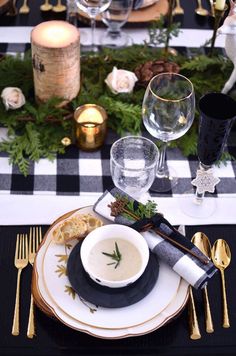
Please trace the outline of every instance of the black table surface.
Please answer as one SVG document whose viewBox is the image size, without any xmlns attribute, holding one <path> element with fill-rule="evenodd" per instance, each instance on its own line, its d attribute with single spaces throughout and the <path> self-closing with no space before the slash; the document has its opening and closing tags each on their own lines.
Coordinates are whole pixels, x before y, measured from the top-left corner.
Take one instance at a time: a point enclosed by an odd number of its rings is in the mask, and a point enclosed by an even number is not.
<svg viewBox="0 0 236 356">
<path fill-rule="evenodd" d="M 232 326 L 226 330 L 222 326 L 222 306 L 220 273 L 216 274 L 209 283 L 208 289 L 215 331 L 212 335 L 205 332 L 202 292 L 194 290 L 194 293 L 202 338 L 194 341 L 189 338 L 187 306 L 181 314 L 168 324 L 153 332 L 144 336 L 134 337 L 117 340 L 106 340 L 93 337 L 81 332 L 73 330 L 59 322 L 48 317 L 38 309 L 36 309 L 36 320 L 37 336 L 30 340 L 26 336 L 30 296 L 31 266 L 22 271 L 21 287 L 20 328 L 20 336 L 11 336 L 15 296 L 17 272 L 13 265 L 16 237 L 16 233 L 25 233 L 29 231 L 29 226 L 0 226 L 0 278 L 1 282 L 0 305 L 0 355 L 81 355 L 137 355 L 208 355 L 236 355 L 236 306 L 235 279 L 236 261 L 233 256 L 236 249 L 236 241 L 235 237 L 236 225 L 218 226 L 202 226 L 186 227 L 186 233 L 189 238 L 197 231 L 205 232 L 213 243 L 218 238 L 224 238 L 230 245 L 233 259 L 230 266 L 225 272 L 230 320 Z M 43 226 L 43 231 L 47 231 L 47 226 Z"/>
<path fill-rule="evenodd" d="M 45 1 L 41 0 L 34 0 L 29 2 L 30 10 L 30 14 L 18 14 L 17 16 L 13 17 L 6 16 L 5 14 L 0 16 L 0 26 L 34 26 L 43 21 L 46 21 L 54 19 L 66 20 L 66 14 L 65 12 L 57 14 L 51 11 L 45 12 L 40 11 L 40 5 Z M 197 0 L 181 0 L 181 5 L 185 11 L 184 15 L 175 16 L 174 20 L 181 23 L 181 28 L 206 29 L 212 29 L 214 23 L 213 18 L 209 16 L 205 17 L 197 15 L 194 11 L 197 6 Z M 125 27 L 139 27 L 148 26 L 148 24 L 126 24 Z M 210 10 L 209 0 L 202 0 L 202 5 L 209 10 Z M 22 4 L 24 0 L 17 0 L 17 7 L 19 8 Z M 82 22 L 78 20 L 78 26 L 81 27 L 87 26 Z M 55 4 L 57 0 L 50 0 L 50 4 Z M 65 0 L 61 2 L 65 4 Z"/>
</svg>

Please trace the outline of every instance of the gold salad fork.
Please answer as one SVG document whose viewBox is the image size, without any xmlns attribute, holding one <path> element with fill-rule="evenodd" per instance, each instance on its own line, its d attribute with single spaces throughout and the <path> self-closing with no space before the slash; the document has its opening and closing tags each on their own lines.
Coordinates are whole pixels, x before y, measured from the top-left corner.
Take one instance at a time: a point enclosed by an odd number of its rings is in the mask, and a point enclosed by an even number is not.
<svg viewBox="0 0 236 356">
<path fill-rule="evenodd" d="M 17 234 L 16 246 L 15 253 L 15 257 L 14 262 L 15 266 L 18 270 L 17 279 L 17 285 L 16 292 L 15 305 L 13 322 L 12 329 L 12 335 L 16 336 L 19 335 L 19 308 L 20 286 L 20 281 L 22 269 L 26 267 L 28 263 L 28 241 L 27 234 Z"/>
<path fill-rule="evenodd" d="M 34 228 L 30 228 L 29 239 L 29 262 L 32 266 L 33 267 L 34 262 L 36 253 L 42 240 L 42 232 L 41 227 L 32 227 Z M 27 332 L 27 337 L 32 339 L 35 334 L 34 310 L 34 302 L 32 292 L 31 294 L 30 307 L 28 323 Z"/>
</svg>

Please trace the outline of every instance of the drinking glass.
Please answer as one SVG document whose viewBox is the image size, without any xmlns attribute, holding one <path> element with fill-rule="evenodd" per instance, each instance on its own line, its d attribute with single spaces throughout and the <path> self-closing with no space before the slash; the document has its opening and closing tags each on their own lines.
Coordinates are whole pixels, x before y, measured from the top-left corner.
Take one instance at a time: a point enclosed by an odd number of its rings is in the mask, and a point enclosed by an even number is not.
<svg viewBox="0 0 236 356">
<path fill-rule="evenodd" d="M 90 19 L 91 23 L 91 49 L 92 51 L 96 51 L 97 49 L 94 42 L 94 38 L 96 23 L 96 19 L 95 21 L 96 16 L 106 10 L 109 6 L 111 2 L 111 0 L 77 0 L 77 4 L 78 8 L 88 15 Z"/>
<path fill-rule="evenodd" d="M 103 35 L 100 42 L 102 46 L 113 48 L 119 48 L 124 47 L 132 43 L 131 38 L 125 33 L 121 30 L 122 26 L 126 23 L 133 7 L 133 0 L 112 0 L 110 5 L 108 9 L 101 14 L 102 22 L 108 26 L 108 28 L 105 35 Z"/>
<path fill-rule="evenodd" d="M 214 189 L 214 184 L 212 187 L 210 179 L 214 178 L 212 170 L 214 163 L 220 159 L 229 135 L 233 122 L 236 117 L 236 101 L 229 96 L 221 93 L 211 92 L 201 97 L 199 101 L 199 109 L 200 113 L 199 128 L 198 145 L 197 147 L 199 162 L 198 174 L 201 185 L 210 184 L 211 188 Z M 199 192 L 198 187 L 196 188 L 195 196 L 189 195 L 191 196 L 182 197 L 180 201 L 183 212 L 190 216 L 198 218 L 205 218 L 211 216 L 214 212 L 217 206 L 216 203 L 216 199 L 212 198 L 206 201 L 204 198 L 205 192 Z"/>
<path fill-rule="evenodd" d="M 165 160 L 167 144 L 170 140 L 174 140 L 182 136 L 188 131 L 192 124 L 194 118 L 195 108 L 195 98 L 193 85 L 190 80 L 180 74 L 172 73 L 163 73 L 153 77 L 148 85 L 144 96 L 142 108 L 143 121 L 144 125 L 151 135 L 162 141 L 162 146 L 160 150 L 160 156 L 157 168 L 157 176 L 151 188 L 152 191 L 159 192 L 165 192 L 170 190 L 177 182 L 177 177 L 175 172 L 171 168 L 167 169 Z"/>
<path fill-rule="evenodd" d="M 115 186 L 119 188 L 136 199 L 139 199 L 142 195 L 148 191 L 154 180 L 156 173 L 156 166 L 159 154 L 159 151 L 156 145 L 150 140 L 140 136 L 126 136 L 114 142 L 111 148 L 110 155 L 110 169 L 112 178 Z"/>
</svg>

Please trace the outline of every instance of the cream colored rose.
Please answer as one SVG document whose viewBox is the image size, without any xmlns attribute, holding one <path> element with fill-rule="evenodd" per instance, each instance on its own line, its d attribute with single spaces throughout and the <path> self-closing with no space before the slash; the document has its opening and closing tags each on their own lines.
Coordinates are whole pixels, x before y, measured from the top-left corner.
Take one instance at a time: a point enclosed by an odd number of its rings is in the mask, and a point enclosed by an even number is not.
<svg viewBox="0 0 236 356">
<path fill-rule="evenodd" d="M 114 66 L 112 72 L 108 74 L 107 79 L 106 77 L 105 82 L 110 89 L 114 94 L 123 93 L 131 93 L 133 90 L 135 84 L 138 79 L 134 73 L 130 71 L 115 68 Z"/>
<path fill-rule="evenodd" d="M 20 89 L 16 87 L 7 87 L 2 91 L 1 96 L 4 105 L 6 109 L 6 110 L 11 109 L 17 109 L 24 105 L 25 103 L 25 99 L 24 95 Z"/>
</svg>

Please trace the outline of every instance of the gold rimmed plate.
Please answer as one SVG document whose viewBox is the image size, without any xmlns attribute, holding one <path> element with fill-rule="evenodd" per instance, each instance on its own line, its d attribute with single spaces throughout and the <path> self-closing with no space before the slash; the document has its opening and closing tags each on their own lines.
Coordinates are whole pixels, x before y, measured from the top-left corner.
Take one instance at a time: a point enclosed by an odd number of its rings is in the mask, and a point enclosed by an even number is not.
<svg viewBox="0 0 236 356">
<path fill-rule="evenodd" d="M 188 293 L 188 285 L 177 276 L 179 280 L 177 287 L 169 300 L 164 307 L 161 301 L 162 307 L 158 310 L 155 306 L 160 295 L 154 294 L 150 300 L 142 299 L 143 307 L 140 302 L 128 307 L 115 309 L 97 308 L 84 300 L 74 298 L 69 284 L 63 283 L 59 285 L 63 288 L 60 292 L 60 299 L 64 299 L 63 303 L 54 296 L 55 287 L 55 279 L 62 281 L 60 277 L 54 275 L 54 283 L 50 286 L 44 279 L 42 267 L 46 270 L 44 262 L 47 255 L 46 251 L 51 251 L 51 238 L 48 232 L 43 244 L 38 253 L 35 264 L 33 290 L 37 303 L 47 314 L 55 316 L 67 325 L 78 330 L 86 332 L 97 337 L 112 338 L 120 338 L 135 335 L 140 335 L 151 331 L 159 327 L 182 309 L 187 299 Z M 171 273 L 176 274 L 165 265 L 163 272 L 167 268 L 166 275 L 164 273 L 163 277 L 168 280 L 168 285 L 167 290 L 170 286 L 170 278 Z M 138 318 L 134 315 L 143 314 L 144 309 L 148 310 L 142 318 Z M 118 322 L 113 322 L 114 318 L 119 314 L 120 311 L 122 316 L 118 317 Z M 90 208 L 87 210 L 82 208 L 81 213 L 88 212 Z M 170 314 L 165 312 L 169 306 Z M 79 314 L 74 312 L 75 306 Z M 54 224 L 49 231 L 52 231 Z M 52 270 L 55 270 L 55 263 Z M 48 258 L 53 255 L 48 254 Z M 67 278 L 66 283 L 69 283 Z M 62 257 L 63 254 L 59 253 Z"/>
</svg>

